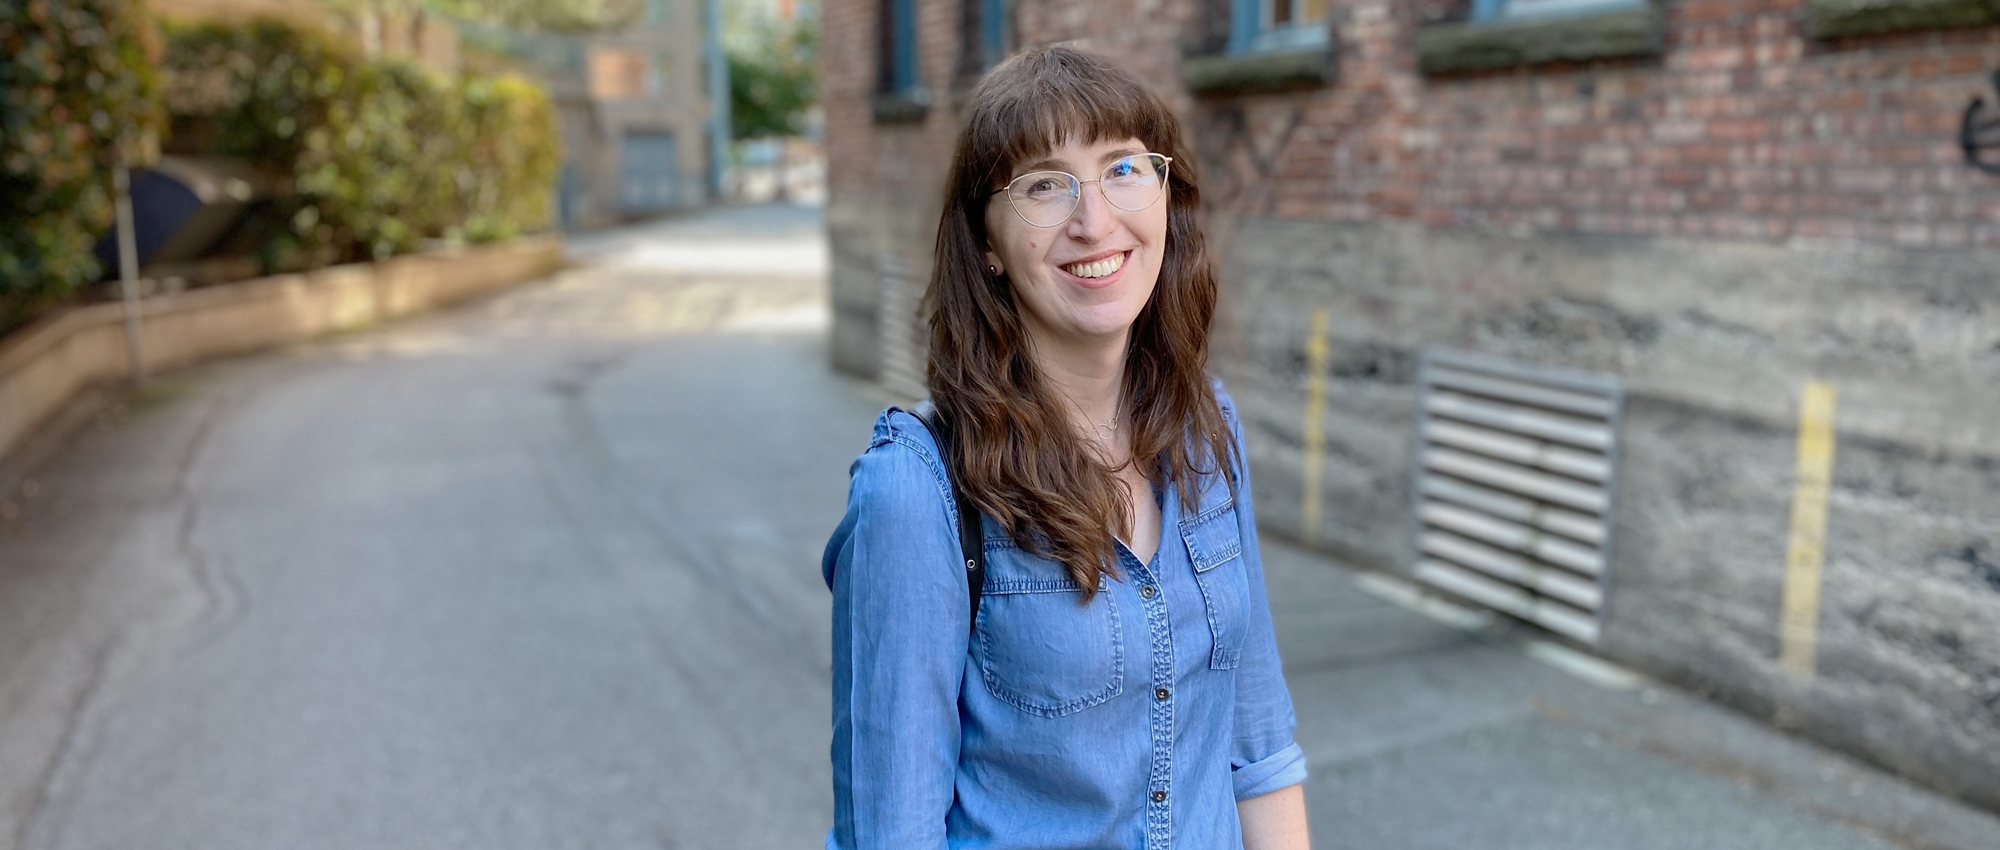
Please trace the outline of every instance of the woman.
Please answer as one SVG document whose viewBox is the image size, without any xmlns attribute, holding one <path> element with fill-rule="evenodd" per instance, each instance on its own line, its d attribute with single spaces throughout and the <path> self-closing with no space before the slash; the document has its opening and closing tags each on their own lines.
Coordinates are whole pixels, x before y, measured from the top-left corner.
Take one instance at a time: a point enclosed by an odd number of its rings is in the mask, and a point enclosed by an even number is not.
<svg viewBox="0 0 2000 850">
<path fill-rule="evenodd" d="M 960 847 L 1051 848 L 1306 848 L 1303 755 L 1292 739 L 1294 723 L 1266 603 L 1239 423 L 1225 394 L 1203 373 L 1217 288 L 1195 219 L 1199 196 L 1175 117 L 1133 78 L 1071 48 L 1026 52 L 993 70 L 976 90 L 950 173 L 931 283 L 930 389 L 949 433 L 943 449 L 919 419 L 894 408 L 877 420 L 870 448 L 854 463 L 847 513 L 829 543 L 822 568 L 833 593 L 835 823 L 826 846 L 848 850 Z M 977 617 L 968 603 L 952 481 L 980 508 L 986 565 Z"/>
</svg>

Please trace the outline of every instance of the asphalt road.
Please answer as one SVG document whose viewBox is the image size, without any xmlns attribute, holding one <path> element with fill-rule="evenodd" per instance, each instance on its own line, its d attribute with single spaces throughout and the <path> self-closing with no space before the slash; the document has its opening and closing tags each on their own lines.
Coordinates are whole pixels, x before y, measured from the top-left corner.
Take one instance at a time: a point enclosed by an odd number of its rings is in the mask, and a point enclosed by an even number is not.
<svg viewBox="0 0 2000 850">
<path fill-rule="evenodd" d="M 843 505 L 847 467 L 887 397 L 826 368 L 825 249 L 816 210 L 754 207 L 650 224 L 573 240 L 578 267 L 545 282 L 440 315 L 172 375 L 112 405 L 22 467 L 29 485 L 0 529 L 0 850 L 359 848 L 769 848 L 818 846 L 829 823 L 827 594 L 818 574 L 819 552 Z M 1267 544 L 1274 610 L 1314 777 L 1308 789 L 1318 848 L 2000 848 L 2000 822 L 1671 690 L 1592 666 L 1490 620 L 1410 596 L 1395 581 L 1361 578 L 1274 540 Z"/>
<path fill-rule="evenodd" d="M 760 209 L 714 218 L 582 240 L 575 251 L 592 265 L 457 312 L 170 378 L 170 397 L 130 427 L 85 435 L 41 485 L 51 521 L 64 490 L 88 491 L 96 443 L 146 443 L 183 458 L 166 493 L 186 503 L 169 554 L 189 556 L 191 626 L 158 630 L 167 644 L 84 721 L 23 836 L 29 848 L 406 848 L 794 847 L 819 843 L 829 820 L 827 595 L 818 575 L 818 554 L 844 503 L 845 461 L 862 447 L 878 402 L 824 368 L 823 248 L 813 210 Z"/>
</svg>

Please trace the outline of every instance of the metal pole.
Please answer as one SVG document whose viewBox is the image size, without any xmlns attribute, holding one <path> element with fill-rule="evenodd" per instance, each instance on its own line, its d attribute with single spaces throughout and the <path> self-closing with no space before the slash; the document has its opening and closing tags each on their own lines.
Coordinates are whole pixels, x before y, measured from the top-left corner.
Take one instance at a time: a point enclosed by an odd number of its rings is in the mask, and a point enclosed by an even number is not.
<svg viewBox="0 0 2000 850">
<path fill-rule="evenodd" d="M 708 71 L 710 110 L 710 156 L 708 180 L 712 202 L 723 201 L 725 167 L 730 150 L 731 133 L 730 85 L 727 59 L 722 40 L 721 7 L 719 0 L 704 0 L 706 56 Z"/>
<path fill-rule="evenodd" d="M 118 250 L 123 299 L 128 356 L 132 380 L 136 383 L 144 381 L 146 371 L 142 335 L 138 279 L 138 265 L 134 217 L 130 194 L 130 181 L 129 168 L 121 162 L 114 170 L 115 207 Z"/>
</svg>

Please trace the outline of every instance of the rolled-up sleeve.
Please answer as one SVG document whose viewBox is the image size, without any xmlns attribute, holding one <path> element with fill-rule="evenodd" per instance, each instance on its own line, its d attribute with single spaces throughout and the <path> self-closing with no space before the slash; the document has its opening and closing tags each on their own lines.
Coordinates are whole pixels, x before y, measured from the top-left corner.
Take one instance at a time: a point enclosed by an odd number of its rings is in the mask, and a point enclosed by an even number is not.
<svg viewBox="0 0 2000 850">
<path fill-rule="evenodd" d="M 1262 568 L 1247 459 L 1241 421 L 1225 393 L 1222 399 L 1238 452 L 1235 466 L 1237 511 L 1251 601 L 1241 661 L 1237 672 L 1232 744 L 1230 755 L 1235 798 L 1242 801 L 1301 783 L 1308 777 L 1305 755 L 1294 739 L 1296 723 L 1277 648 Z"/>
<path fill-rule="evenodd" d="M 884 419 L 870 448 L 853 464 L 847 511 L 828 544 L 822 571 L 832 592 L 832 759 L 836 818 L 826 841 L 829 850 L 872 850 L 876 848 L 940 848 L 945 846 L 946 818 L 952 804 L 960 740 L 958 694 L 966 663 L 969 626 L 964 573 L 957 567 L 955 523 L 944 482 L 929 445 L 896 432 Z"/>
</svg>

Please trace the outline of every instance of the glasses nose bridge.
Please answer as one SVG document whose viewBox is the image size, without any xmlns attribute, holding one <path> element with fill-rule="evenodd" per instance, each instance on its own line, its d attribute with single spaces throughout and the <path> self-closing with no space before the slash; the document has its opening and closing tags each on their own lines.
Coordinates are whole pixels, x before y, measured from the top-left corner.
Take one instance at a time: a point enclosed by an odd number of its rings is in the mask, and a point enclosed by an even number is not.
<svg viewBox="0 0 2000 850">
<path fill-rule="evenodd" d="M 1101 195 L 1103 192 L 1103 176 L 1090 180 L 1082 180 L 1070 175 L 1075 187 L 1072 192 L 1072 196 L 1080 202 L 1082 194 L 1082 187 L 1089 184 L 1097 183 Z"/>
<path fill-rule="evenodd" d="M 1077 180 L 1076 185 L 1076 198 L 1070 202 L 1070 213 L 1055 225 L 1064 228 L 1083 228 L 1088 232 L 1097 232 L 1106 228 L 1118 213 L 1118 204 L 1112 204 L 1112 198 L 1104 193 L 1104 179 L 1096 180 Z M 1084 185 L 1087 181 L 1098 185 L 1098 205 L 1095 210 L 1085 210 L 1091 203 L 1084 199 Z"/>
<path fill-rule="evenodd" d="M 1064 223 L 1074 220 L 1085 203 L 1083 196 L 1083 186 L 1095 183 L 1101 200 L 1111 209 L 1120 209 L 1117 205 L 1111 203 L 1103 185 L 1103 177 L 1087 180 L 1077 179 L 1074 175 L 1070 175 L 1074 183 L 1075 188 L 1072 192 L 1072 201 L 1068 215 L 1064 218 Z"/>
</svg>

